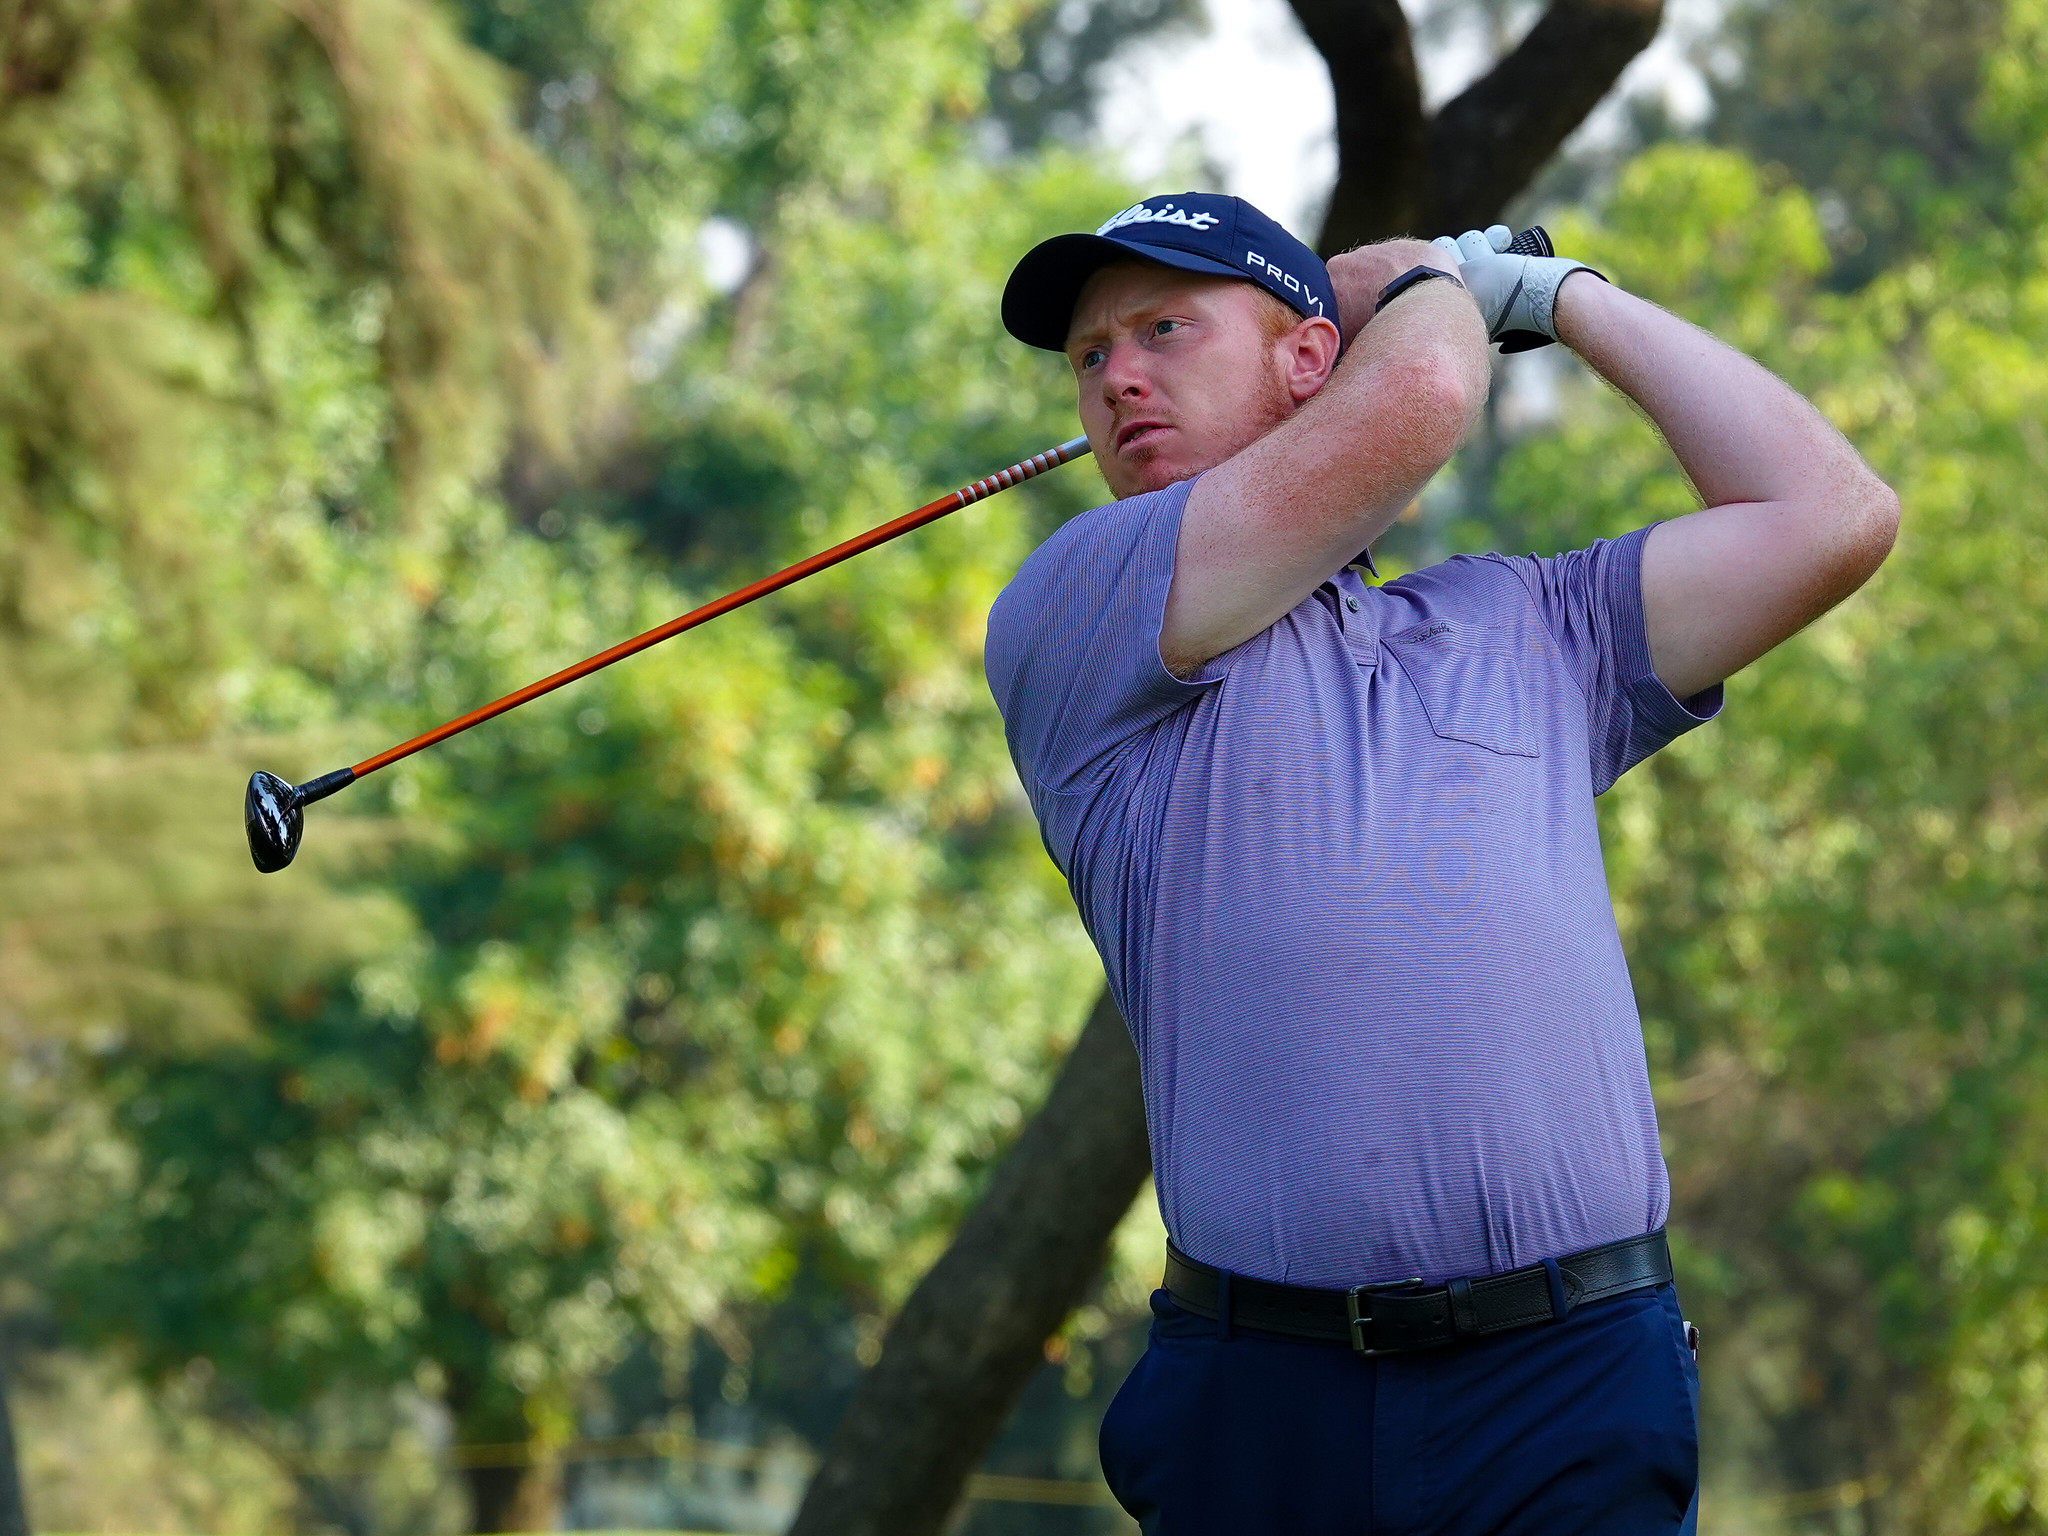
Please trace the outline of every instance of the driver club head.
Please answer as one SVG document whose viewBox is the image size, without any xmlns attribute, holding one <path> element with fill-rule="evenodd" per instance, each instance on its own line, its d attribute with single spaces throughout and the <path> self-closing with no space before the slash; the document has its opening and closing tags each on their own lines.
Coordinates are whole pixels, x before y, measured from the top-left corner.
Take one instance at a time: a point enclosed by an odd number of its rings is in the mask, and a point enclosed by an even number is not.
<svg viewBox="0 0 2048 1536">
<path fill-rule="evenodd" d="M 251 776 L 245 796 L 245 828 L 252 857 L 258 871 L 271 874 L 291 864 L 303 835 L 303 807 L 325 798 L 354 782 L 357 776 L 353 768 L 341 768 L 296 786 L 268 772 L 258 771 Z"/>
<path fill-rule="evenodd" d="M 296 787 L 269 772 L 258 771 L 251 775 L 245 796 L 245 826 L 250 852 L 257 870 L 268 874 L 288 867 L 297 852 L 303 831 L 303 814 Z"/>
<path fill-rule="evenodd" d="M 245 830 L 253 862 L 260 873 L 278 872 L 293 862 L 303 835 L 303 809 L 417 752 L 730 611 L 1073 459 L 1088 451 L 1087 439 L 1077 438 L 1039 454 L 738 589 L 351 766 L 340 768 L 295 786 L 272 773 L 258 771 L 250 777 L 245 797 Z"/>
</svg>

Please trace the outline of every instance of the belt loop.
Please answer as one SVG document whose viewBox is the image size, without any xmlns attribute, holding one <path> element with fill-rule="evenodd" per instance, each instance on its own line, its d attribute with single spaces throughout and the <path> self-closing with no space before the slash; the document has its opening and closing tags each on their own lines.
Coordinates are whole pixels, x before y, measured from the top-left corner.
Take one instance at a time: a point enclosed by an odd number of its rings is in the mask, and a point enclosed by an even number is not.
<svg viewBox="0 0 2048 1536">
<path fill-rule="evenodd" d="M 1454 1334 L 1461 1337 L 1479 1333 L 1479 1323 L 1472 1295 L 1471 1280 L 1461 1276 L 1447 1282 Z"/>
<path fill-rule="evenodd" d="M 1217 1309 L 1217 1335 L 1220 1341 L 1228 1342 L 1231 1338 L 1232 1311 L 1231 1272 L 1221 1269 L 1218 1273 Z"/>
<path fill-rule="evenodd" d="M 1553 1320 L 1561 1321 L 1568 1315 L 1569 1309 L 1561 1270 L 1557 1260 L 1546 1257 L 1542 1262 L 1547 1278 Z"/>
</svg>

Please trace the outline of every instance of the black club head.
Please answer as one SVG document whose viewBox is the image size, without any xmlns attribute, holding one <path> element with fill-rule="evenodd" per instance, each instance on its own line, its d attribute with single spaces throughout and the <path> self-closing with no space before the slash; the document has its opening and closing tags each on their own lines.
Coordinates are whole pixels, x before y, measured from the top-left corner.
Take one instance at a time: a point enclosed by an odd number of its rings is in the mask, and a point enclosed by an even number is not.
<svg viewBox="0 0 2048 1536">
<path fill-rule="evenodd" d="M 303 814 L 297 788 L 269 772 L 257 771 L 250 778 L 245 797 L 245 827 L 251 855 L 257 869 L 265 873 L 280 871 L 292 862 L 299 846 L 303 830 Z"/>
</svg>

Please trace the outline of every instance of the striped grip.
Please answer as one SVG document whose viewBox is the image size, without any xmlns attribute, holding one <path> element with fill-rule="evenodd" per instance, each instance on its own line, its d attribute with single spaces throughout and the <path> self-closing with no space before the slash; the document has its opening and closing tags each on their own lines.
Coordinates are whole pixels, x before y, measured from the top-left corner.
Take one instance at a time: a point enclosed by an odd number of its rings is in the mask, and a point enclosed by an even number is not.
<svg viewBox="0 0 2048 1536">
<path fill-rule="evenodd" d="M 1090 451 L 1086 438 L 1080 436 L 965 487 L 955 493 L 963 507 L 1067 463 Z"/>
</svg>

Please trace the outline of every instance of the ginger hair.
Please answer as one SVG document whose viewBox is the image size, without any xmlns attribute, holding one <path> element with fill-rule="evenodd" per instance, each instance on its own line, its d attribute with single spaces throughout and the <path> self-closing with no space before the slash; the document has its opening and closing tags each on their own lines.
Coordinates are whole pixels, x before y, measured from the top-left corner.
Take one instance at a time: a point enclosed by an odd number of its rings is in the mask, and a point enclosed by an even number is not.
<svg viewBox="0 0 2048 1536">
<path fill-rule="evenodd" d="M 1258 321 L 1264 338 L 1269 342 L 1277 341 L 1289 333 L 1307 318 L 1267 290 L 1254 284 L 1253 288 L 1257 302 L 1256 306 Z"/>
</svg>

